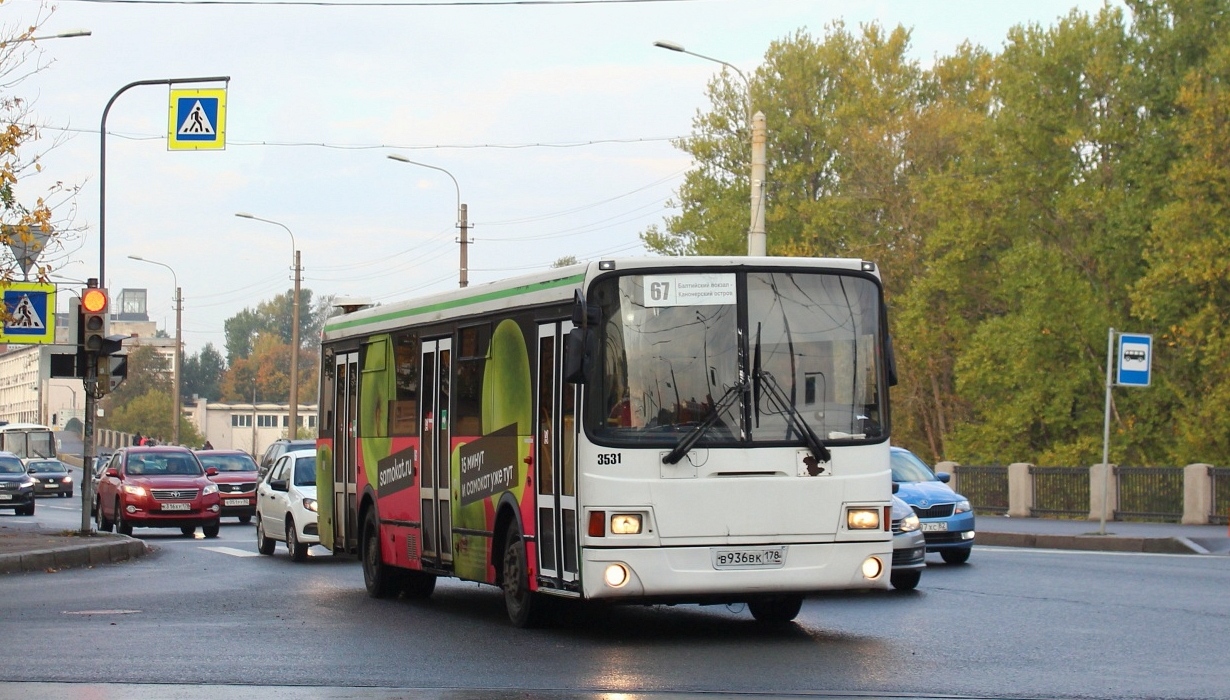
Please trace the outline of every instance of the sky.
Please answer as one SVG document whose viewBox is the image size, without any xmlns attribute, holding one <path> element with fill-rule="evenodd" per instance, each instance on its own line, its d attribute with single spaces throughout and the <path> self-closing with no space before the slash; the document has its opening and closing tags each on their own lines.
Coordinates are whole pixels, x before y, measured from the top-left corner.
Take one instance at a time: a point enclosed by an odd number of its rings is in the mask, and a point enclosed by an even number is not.
<svg viewBox="0 0 1230 700">
<path fill-rule="evenodd" d="M 753 73 L 772 43 L 804 30 L 819 38 L 834 20 L 852 27 L 871 21 L 912 30 L 912 55 L 925 64 L 967 40 L 997 51 L 1014 24 L 1050 24 L 1073 9 L 1094 13 L 1102 0 L 655 0 L 522 4 L 498 0 L 281 3 L 58 0 L 52 12 L 39 0 L 5 0 L 0 8 L 4 37 L 45 17 L 39 35 L 86 28 L 89 37 L 39 40 L 25 67 L 44 66 L 0 91 L 27 99 L 42 136 L 22 149 L 23 155 L 41 154 L 42 171 L 18 182 L 22 201 L 43 197 L 57 181 L 81 189 L 55 209 L 64 244 L 43 253 L 60 288 L 60 313 L 88 277 L 98 277 L 102 253 L 112 298 L 123 288 L 147 289 L 150 319 L 174 336 L 174 284 L 183 288 L 183 338 L 189 355 L 211 343 L 225 354 L 224 320 L 292 288 L 293 250 L 301 250 L 303 286 L 317 295 L 358 296 L 387 303 L 454 288 L 458 285 L 457 202 L 469 206 L 469 286 L 546 268 L 565 255 L 584 260 L 646 254 L 638 234 L 673 213 L 670 203 L 692 161 L 669 141 L 689 134 L 694 116 L 708 106 L 705 89 L 722 65 L 652 46 L 663 39 Z M 168 151 L 168 85 L 137 86 L 117 96 L 107 116 L 105 252 L 100 250 L 100 124 L 106 103 L 130 82 L 229 75 L 225 151 Z M 393 153 L 448 172 L 389 160 Z M 239 211 L 277 222 L 282 226 L 235 217 Z M 220 82 L 175 87 L 223 87 Z M 167 266 L 131 260 L 132 254 Z"/>
</svg>

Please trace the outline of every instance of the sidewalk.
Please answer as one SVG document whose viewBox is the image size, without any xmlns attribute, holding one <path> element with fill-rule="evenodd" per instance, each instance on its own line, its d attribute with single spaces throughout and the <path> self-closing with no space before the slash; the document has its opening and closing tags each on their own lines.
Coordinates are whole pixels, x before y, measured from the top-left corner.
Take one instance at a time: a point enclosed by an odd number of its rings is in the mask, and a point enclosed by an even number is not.
<svg viewBox="0 0 1230 700">
<path fill-rule="evenodd" d="M 117 534 L 99 533 L 89 537 L 77 537 L 77 531 L 51 530 L 39 527 L 38 523 L 22 519 L 0 517 L 0 574 L 39 571 L 52 572 L 68 568 L 85 567 L 127 560 L 145 555 L 149 550 L 143 541 Z"/>
<path fill-rule="evenodd" d="M 1100 521 L 1029 518 L 1011 518 L 1007 516 L 977 515 L 975 543 L 981 545 L 1097 551 L 1230 555 L 1230 534 L 1224 525 L 1184 525 L 1165 523 L 1124 522 L 1106 522 L 1105 535 L 1099 534 Z"/>
</svg>

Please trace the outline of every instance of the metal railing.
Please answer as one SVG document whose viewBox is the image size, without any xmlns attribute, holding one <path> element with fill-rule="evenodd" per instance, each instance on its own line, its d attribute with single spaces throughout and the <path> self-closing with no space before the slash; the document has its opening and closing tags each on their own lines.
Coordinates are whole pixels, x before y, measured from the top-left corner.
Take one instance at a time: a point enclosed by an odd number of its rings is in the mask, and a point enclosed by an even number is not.
<svg viewBox="0 0 1230 700">
<path fill-rule="evenodd" d="M 1114 515 L 1115 520 L 1135 520 L 1169 522 L 1178 523 L 1182 521 L 1184 505 L 1184 470 L 1172 467 L 1120 467 L 1115 468 L 1115 480 L 1118 496 L 1118 506 Z"/>
<path fill-rule="evenodd" d="M 969 500 L 977 513 L 1002 514 L 1008 512 L 1009 502 L 1008 468 L 1004 466 L 968 466 L 962 465 L 955 468 L 958 491 Z"/>
<path fill-rule="evenodd" d="M 1212 500 L 1210 518 L 1210 523 L 1226 525 L 1230 523 L 1230 467 L 1211 467 L 1210 472 L 1212 483 Z"/>
<path fill-rule="evenodd" d="M 1087 517 L 1090 511 L 1090 473 L 1088 468 L 1078 467 L 1045 467 L 1031 466 L 1029 470 L 1034 484 L 1034 505 L 1030 512 L 1033 517 L 1051 515 L 1079 517 Z"/>
</svg>

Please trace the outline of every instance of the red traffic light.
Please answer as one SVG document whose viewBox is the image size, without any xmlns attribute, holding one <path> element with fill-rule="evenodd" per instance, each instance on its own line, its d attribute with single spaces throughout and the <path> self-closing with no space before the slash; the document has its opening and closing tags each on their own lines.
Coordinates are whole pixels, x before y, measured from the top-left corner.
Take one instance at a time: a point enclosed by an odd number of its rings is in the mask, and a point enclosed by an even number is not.
<svg viewBox="0 0 1230 700">
<path fill-rule="evenodd" d="M 81 307 L 84 313 L 100 313 L 106 311 L 108 304 L 108 297 L 107 293 L 104 289 L 96 288 L 86 288 L 81 295 Z"/>
</svg>

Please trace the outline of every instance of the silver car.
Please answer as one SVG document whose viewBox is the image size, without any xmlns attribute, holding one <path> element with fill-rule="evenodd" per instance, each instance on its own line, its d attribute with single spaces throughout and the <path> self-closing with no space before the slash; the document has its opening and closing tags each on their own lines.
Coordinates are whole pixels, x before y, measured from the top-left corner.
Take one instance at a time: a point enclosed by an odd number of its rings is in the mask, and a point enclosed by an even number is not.
<svg viewBox="0 0 1230 700">
<path fill-rule="evenodd" d="M 926 567 L 925 557 L 926 545 L 924 537 L 920 529 L 920 521 L 913 509 L 894 494 L 892 498 L 892 528 L 894 545 L 890 581 L 893 587 L 898 590 L 913 590 L 919 583 L 922 572 Z"/>
</svg>

